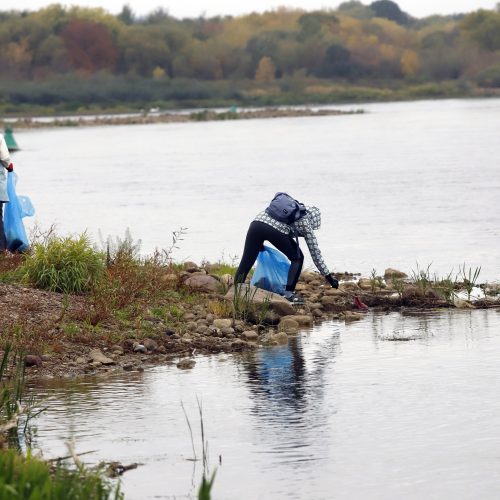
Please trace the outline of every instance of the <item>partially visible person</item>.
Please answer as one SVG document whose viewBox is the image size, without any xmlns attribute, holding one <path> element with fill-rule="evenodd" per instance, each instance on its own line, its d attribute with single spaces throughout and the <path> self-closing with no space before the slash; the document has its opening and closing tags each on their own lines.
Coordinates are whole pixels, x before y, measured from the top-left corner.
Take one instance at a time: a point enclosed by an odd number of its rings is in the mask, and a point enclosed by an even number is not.
<svg viewBox="0 0 500 500">
<path fill-rule="evenodd" d="M 0 210 L 0 251 L 5 251 L 7 247 L 3 221 L 3 207 L 4 203 L 9 202 L 7 191 L 7 172 L 12 172 L 14 167 L 11 160 L 9 151 L 5 140 L 2 134 L 0 134 Z"/>
<path fill-rule="evenodd" d="M 284 295 L 290 302 L 303 303 L 303 298 L 294 293 L 303 265 L 304 256 L 298 245 L 297 237 L 304 237 L 314 263 L 320 273 L 333 288 L 338 288 L 339 284 L 337 279 L 331 274 L 322 257 L 314 231 L 321 227 L 321 212 L 316 206 L 302 206 L 305 212 L 294 223 L 284 223 L 271 216 L 268 209 L 260 212 L 250 224 L 246 238 L 243 255 L 235 276 L 235 283 L 243 283 L 256 260 L 259 252 L 262 248 L 264 241 L 268 241 L 288 258 L 291 263 Z M 277 193 L 276 197 L 281 194 L 287 195 L 283 193 Z"/>
</svg>

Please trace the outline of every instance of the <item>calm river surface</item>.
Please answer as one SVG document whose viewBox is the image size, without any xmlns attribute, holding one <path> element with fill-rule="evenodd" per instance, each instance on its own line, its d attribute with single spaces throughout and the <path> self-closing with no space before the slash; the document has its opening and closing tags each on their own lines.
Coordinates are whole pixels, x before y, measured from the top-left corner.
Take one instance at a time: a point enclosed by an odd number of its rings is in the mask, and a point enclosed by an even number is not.
<svg viewBox="0 0 500 500">
<path fill-rule="evenodd" d="M 114 459 L 126 464 L 141 461 L 142 467 L 124 474 L 123 485 L 127 500 L 194 498 L 202 473 L 201 464 L 189 461 L 193 454 L 182 402 L 194 430 L 196 454 L 202 456 L 197 397 L 202 403 L 211 469 L 217 471 L 214 490 L 215 499 L 317 499 L 497 499 L 500 486 L 500 379 L 497 372 L 500 355 L 500 312 L 492 311 L 446 311 L 423 313 L 368 314 L 363 321 L 346 325 L 340 322 L 325 323 L 290 340 L 289 346 L 262 349 L 244 357 L 199 357 L 193 371 L 180 371 L 174 365 L 149 369 L 142 373 L 125 373 L 101 380 L 91 379 L 69 383 L 62 387 L 50 382 L 38 388 L 39 395 L 46 396 L 47 411 L 36 421 L 39 429 L 35 444 L 48 458 L 67 454 L 63 442 L 74 438 L 77 452 L 99 450 L 84 457 L 88 463 Z M 394 337 L 414 340 L 394 341 Z"/>
<path fill-rule="evenodd" d="M 203 257 L 213 261 L 241 254 L 248 223 L 267 203 L 276 191 L 286 190 L 304 202 L 321 207 L 324 225 L 317 235 L 326 260 L 334 271 L 360 271 L 366 274 L 374 268 L 380 272 L 390 265 L 408 271 L 433 263 L 434 271 L 445 274 L 465 261 L 470 266 L 483 265 L 481 280 L 500 278 L 499 242 L 500 238 L 500 140 L 500 99 L 430 101 L 358 105 L 369 112 L 360 115 L 273 119 L 220 122 L 77 128 L 16 131 L 16 137 L 23 150 L 14 157 L 20 179 L 18 192 L 30 195 L 37 209 L 37 220 L 44 228 L 57 221 L 60 234 L 77 233 L 87 229 L 96 239 L 100 229 L 103 235 L 123 236 L 127 226 L 135 239 L 142 239 L 144 253 L 171 245 L 171 232 L 185 226 L 189 229 L 174 256 L 199 262 Z"/>
</svg>

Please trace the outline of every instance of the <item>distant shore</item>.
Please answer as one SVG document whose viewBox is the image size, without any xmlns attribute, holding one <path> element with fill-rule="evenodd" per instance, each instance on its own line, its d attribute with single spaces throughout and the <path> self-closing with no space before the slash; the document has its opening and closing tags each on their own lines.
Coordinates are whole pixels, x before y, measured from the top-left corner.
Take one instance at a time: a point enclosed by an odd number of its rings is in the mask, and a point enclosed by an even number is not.
<svg viewBox="0 0 500 500">
<path fill-rule="evenodd" d="M 198 122 L 274 118 L 331 116 L 357 114 L 364 113 L 362 109 L 344 111 L 336 109 L 313 109 L 308 107 L 296 108 L 267 107 L 260 109 L 245 109 L 221 111 L 211 110 L 203 110 L 184 113 L 178 112 L 151 112 L 120 114 L 106 114 L 90 116 L 65 116 L 41 119 L 23 117 L 5 122 L 4 125 L 16 128 L 79 127 L 111 125 L 129 125 L 142 124 Z"/>
</svg>

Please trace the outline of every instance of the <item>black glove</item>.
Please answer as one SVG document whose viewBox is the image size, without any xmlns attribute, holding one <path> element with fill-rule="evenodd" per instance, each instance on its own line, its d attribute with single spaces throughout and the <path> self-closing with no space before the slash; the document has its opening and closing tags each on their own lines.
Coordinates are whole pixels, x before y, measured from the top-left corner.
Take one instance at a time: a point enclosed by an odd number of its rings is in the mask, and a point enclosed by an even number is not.
<svg viewBox="0 0 500 500">
<path fill-rule="evenodd" d="M 337 279 L 330 274 L 326 275 L 325 274 L 325 279 L 328 281 L 332 288 L 338 289 L 339 285 L 339 283 Z"/>
</svg>

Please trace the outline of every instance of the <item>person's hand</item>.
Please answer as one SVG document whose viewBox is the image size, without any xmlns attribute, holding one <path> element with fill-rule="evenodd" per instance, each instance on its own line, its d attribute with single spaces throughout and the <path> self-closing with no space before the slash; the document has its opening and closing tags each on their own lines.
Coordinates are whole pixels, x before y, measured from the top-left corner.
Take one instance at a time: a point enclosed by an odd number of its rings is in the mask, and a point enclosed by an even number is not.
<svg viewBox="0 0 500 500">
<path fill-rule="evenodd" d="M 325 276 L 325 279 L 328 281 L 332 288 L 338 289 L 339 285 L 339 283 L 337 279 L 331 274 L 329 274 Z"/>
<path fill-rule="evenodd" d="M 14 168 L 13 163 L 10 163 L 6 168 L 8 172 L 13 172 Z"/>
</svg>

